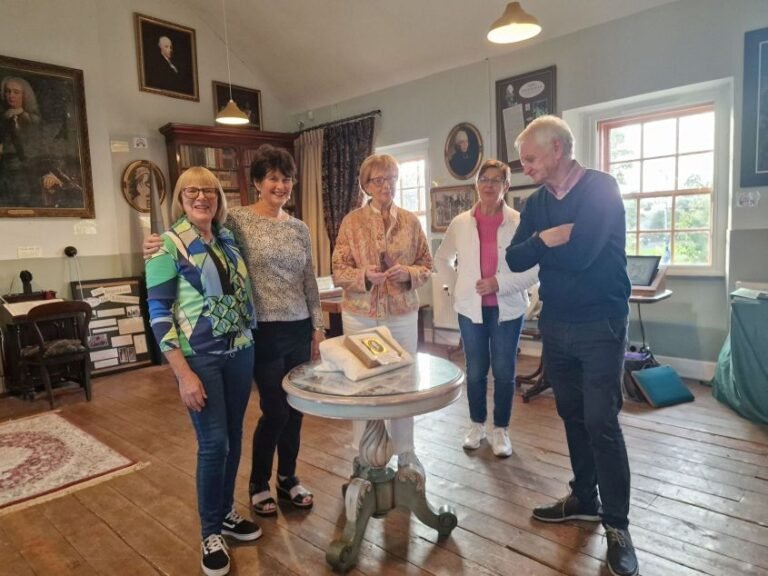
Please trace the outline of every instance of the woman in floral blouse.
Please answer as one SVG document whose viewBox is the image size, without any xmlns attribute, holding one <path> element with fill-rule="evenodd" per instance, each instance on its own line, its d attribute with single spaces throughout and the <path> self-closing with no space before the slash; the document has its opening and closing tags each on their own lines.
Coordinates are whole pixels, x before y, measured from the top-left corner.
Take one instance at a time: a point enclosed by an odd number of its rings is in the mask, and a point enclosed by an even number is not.
<svg viewBox="0 0 768 576">
<path fill-rule="evenodd" d="M 394 199 L 399 169 L 396 159 L 389 155 L 371 155 L 361 165 L 359 176 L 360 187 L 370 198 L 362 207 L 351 212 L 342 221 L 332 258 L 334 284 L 343 288 L 342 309 L 342 321 L 344 334 L 352 334 L 380 326 L 387 326 L 394 337 L 410 354 L 415 355 L 417 350 L 417 326 L 419 302 L 416 290 L 430 278 L 432 266 L 427 240 L 418 219 L 414 214 L 395 205 Z M 410 467 L 423 474 L 423 469 L 414 452 L 413 429 L 413 417 L 393 420 L 388 424 L 398 459 L 398 468 Z M 355 422 L 355 433 L 359 438 L 364 427 L 363 422 Z"/>
</svg>

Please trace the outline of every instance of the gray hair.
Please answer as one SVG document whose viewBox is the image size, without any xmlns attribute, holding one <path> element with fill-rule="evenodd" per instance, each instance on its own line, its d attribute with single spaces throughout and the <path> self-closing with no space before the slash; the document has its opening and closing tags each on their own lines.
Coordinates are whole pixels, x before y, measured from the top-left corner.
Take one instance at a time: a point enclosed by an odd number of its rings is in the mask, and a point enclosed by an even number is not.
<svg viewBox="0 0 768 576">
<path fill-rule="evenodd" d="M 562 145 L 563 156 L 568 159 L 573 158 L 573 150 L 574 138 L 570 128 L 565 121 L 553 115 L 544 115 L 533 120 L 517 137 L 515 141 L 515 148 L 519 150 L 522 143 L 533 138 L 541 146 L 549 146 L 555 140 L 560 141 Z"/>
<path fill-rule="evenodd" d="M 4 97 L 7 84 L 12 82 L 18 84 L 22 87 L 23 93 L 22 106 L 23 110 L 33 116 L 39 116 L 40 114 L 38 105 L 34 91 L 28 81 L 21 77 L 5 76 L 0 83 L 0 96 Z"/>
</svg>

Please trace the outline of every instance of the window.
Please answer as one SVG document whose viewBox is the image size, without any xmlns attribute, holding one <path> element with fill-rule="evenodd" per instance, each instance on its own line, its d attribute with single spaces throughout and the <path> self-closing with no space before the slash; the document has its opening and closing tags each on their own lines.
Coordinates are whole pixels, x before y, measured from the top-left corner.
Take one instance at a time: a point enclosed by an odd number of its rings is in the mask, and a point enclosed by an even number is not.
<svg viewBox="0 0 768 576">
<path fill-rule="evenodd" d="M 658 255 L 666 265 L 711 266 L 713 259 L 713 237 L 712 232 L 715 129 L 715 112 L 712 103 L 700 106 L 599 122 L 601 169 L 615 176 L 619 184 L 625 206 L 627 237 L 626 252 L 633 255 Z"/>
<path fill-rule="evenodd" d="M 421 223 L 423 230 L 427 235 L 427 213 L 428 209 L 427 196 L 428 189 L 427 162 L 428 141 L 420 140 L 403 144 L 377 148 L 376 154 L 389 154 L 397 159 L 400 167 L 398 184 L 395 196 L 395 203 L 402 208 L 414 213 Z"/>
<path fill-rule="evenodd" d="M 733 82 L 727 78 L 640 95 L 565 111 L 562 115 L 574 132 L 576 158 L 584 165 L 612 173 L 618 180 L 625 206 L 627 234 L 627 255 L 659 255 L 668 266 L 667 275 L 722 276 L 725 272 L 725 250 L 731 179 L 731 126 L 733 114 Z"/>
</svg>

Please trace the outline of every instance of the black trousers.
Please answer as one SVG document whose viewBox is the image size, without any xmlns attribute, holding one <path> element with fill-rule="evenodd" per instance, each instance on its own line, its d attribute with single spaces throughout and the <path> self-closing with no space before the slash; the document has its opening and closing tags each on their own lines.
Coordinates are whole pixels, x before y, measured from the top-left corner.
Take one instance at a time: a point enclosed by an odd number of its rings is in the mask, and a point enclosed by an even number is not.
<svg viewBox="0 0 768 576">
<path fill-rule="evenodd" d="M 289 405 L 282 384 L 283 377 L 294 367 L 308 361 L 311 356 L 312 326 L 310 318 L 298 321 L 276 322 L 259 322 L 258 329 L 254 334 L 255 361 L 254 366 L 254 376 L 260 397 L 261 417 L 254 432 L 252 447 L 252 465 L 249 489 L 250 495 L 268 489 L 276 449 L 278 456 L 278 474 L 282 476 L 294 476 L 300 443 L 300 434 L 303 415 Z"/>
</svg>

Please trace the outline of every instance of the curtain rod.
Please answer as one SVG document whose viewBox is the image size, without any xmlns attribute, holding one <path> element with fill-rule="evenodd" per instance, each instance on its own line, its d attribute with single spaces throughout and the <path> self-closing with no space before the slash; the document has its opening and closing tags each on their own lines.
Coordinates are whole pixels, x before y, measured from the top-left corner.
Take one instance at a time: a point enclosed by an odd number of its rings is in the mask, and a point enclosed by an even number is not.
<svg viewBox="0 0 768 576">
<path fill-rule="evenodd" d="M 342 124 L 361 119 L 373 116 L 381 116 L 382 111 L 378 109 L 365 113 L 356 115 L 342 119 L 323 123 L 313 127 L 302 128 L 304 123 L 299 120 L 300 130 L 296 133 L 299 134 L 313 130 Z"/>
</svg>

